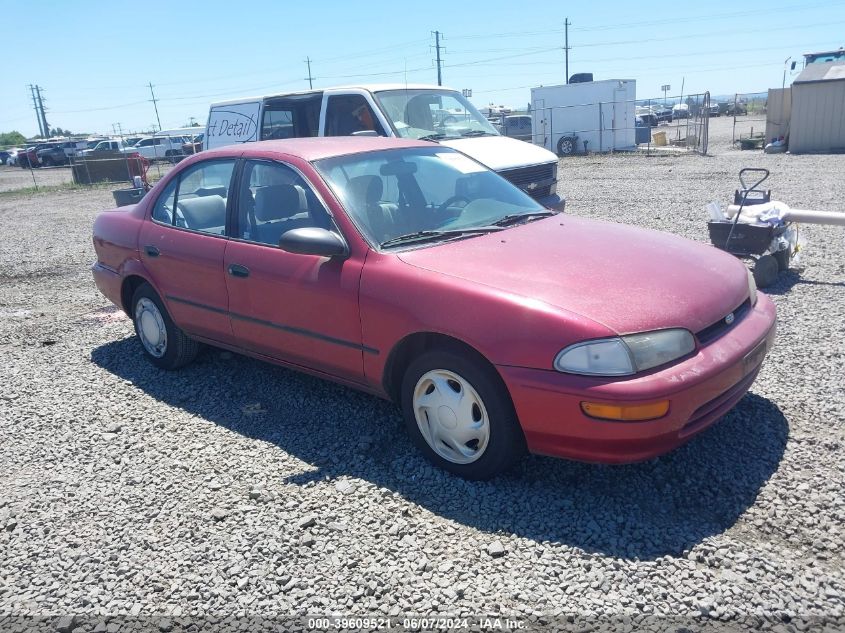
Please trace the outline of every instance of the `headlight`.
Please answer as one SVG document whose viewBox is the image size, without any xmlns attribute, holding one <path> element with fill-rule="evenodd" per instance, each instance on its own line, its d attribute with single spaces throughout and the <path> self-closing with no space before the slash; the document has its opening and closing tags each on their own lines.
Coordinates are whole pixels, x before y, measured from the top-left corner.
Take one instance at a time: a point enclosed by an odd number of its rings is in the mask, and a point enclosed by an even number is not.
<svg viewBox="0 0 845 633">
<path fill-rule="evenodd" d="M 746 269 L 747 275 L 748 277 L 749 295 L 750 302 L 752 307 L 756 305 L 757 299 L 757 287 L 753 275 L 750 270 Z"/>
<path fill-rule="evenodd" d="M 630 375 L 668 363 L 692 352 L 695 348 L 695 342 L 691 333 L 684 329 L 670 329 L 578 343 L 562 350 L 555 359 L 554 366 L 556 370 L 567 373 L 602 376 L 619 376 Z"/>
</svg>

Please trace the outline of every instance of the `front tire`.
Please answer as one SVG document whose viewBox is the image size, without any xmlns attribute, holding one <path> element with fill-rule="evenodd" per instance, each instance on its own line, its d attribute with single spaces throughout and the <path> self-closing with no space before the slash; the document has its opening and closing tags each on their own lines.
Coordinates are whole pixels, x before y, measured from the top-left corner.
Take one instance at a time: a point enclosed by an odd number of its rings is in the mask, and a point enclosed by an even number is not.
<svg viewBox="0 0 845 633">
<path fill-rule="evenodd" d="M 416 358 L 406 370 L 401 389 L 401 404 L 407 431 L 421 451 L 433 464 L 467 479 L 485 480 L 508 470 L 525 453 L 525 441 L 506 387 L 493 369 L 480 361 L 466 355 L 449 350 L 431 350 Z"/>
<path fill-rule="evenodd" d="M 190 338 L 173 322 L 158 295 L 149 284 L 145 283 L 136 289 L 132 299 L 132 318 L 136 333 L 142 344 L 146 357 L 157 367 L 168 370 L 173 370 L 192 362 L 199 351 L 199 343 Z"/>
</svg>

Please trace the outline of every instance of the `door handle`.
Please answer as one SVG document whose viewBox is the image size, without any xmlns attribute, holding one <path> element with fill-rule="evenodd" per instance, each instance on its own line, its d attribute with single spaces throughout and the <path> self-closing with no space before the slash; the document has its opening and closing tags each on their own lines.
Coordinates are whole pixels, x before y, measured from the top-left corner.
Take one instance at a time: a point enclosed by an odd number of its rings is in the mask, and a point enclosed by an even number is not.
<svg viewBox="0 0 845 633">
<path fill-rule="evenodd" d="M 147 255 L 151 257 L 156 257 L 160 255 L 160 250 L 156 247 L 152 245 L 147 245 L 144 247 Z"/>
<path fill-rule="evenodd" d="M 233 276 L 238 277 L 245 278 L 249 276 L 250 272 L 248 268 L 244 266 L 237 264 L 232 264 L 228 266 L 228 273 Z"/>
</svg>

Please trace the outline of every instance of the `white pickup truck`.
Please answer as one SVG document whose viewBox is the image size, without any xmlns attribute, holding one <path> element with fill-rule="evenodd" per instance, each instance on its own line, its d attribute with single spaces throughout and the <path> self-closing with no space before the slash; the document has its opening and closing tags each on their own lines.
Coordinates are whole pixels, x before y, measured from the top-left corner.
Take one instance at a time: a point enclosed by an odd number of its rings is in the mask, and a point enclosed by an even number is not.
<svg viewBox="0 0 845 633">
<path fill-rule="evenodd" d="M 395 84 L 343 87 L 232 100 L 211 104 L 203 149 L 244 142 L 299 137 L 354 135 L 378 135 L 427 140 L 449 146 L 462 152 L 494 170 L 546 206 L 561 209 L 565 203 L 557 194 L 557 174 L 558 158 L 554 153 L 530 143 L 503 136 L 457 91 L 440 86 Z"/>
<path fill-rule="evenodd" d="M 184 157 L 182 146 L 185 142 L 185 138 L 181 136 L 157 136 L 141 138 L 134 146 L 125 147 L 120 150 L 125 153 L 136 153 L 150 161 L 161 160 L 175 160 Z"/>
</svg>

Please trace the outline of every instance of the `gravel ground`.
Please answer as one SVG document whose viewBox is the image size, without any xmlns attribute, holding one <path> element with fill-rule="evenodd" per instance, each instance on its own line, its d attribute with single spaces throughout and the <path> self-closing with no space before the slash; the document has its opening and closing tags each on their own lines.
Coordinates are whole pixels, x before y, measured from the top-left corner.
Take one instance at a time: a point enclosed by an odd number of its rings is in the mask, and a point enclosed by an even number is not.
<svg viewBox="0 0 845 633">
<path fill-rule="evenodd" d="M 617 630 L 844 630 L 845 606 L 843 562 L 845 415 L 845 230 L 831 227 L 802 227 L 806 245 L 799 268 L 783 275 L 770 292 L 779 309 L 779 338 L 750 394 L 717 425 L 671 454 L 639 465 L 608 467 L 529 456 L 517 471 L 487 483 L 464 482 L 428 466 L 401 431 L 399 411 L 389 403 L 322 381 L 222 351 L 207 350 L 195 364 L 177 373 L 161 373 L 145 361 L 128 319 L 99 296 L 90 277 L 92 218 L 112 202 L 109 189 L 0 196 L 0 384 L 0 629 L 120 630 L 136 627 L 167 631 L 192 627 L 309 629 L 307 620 L 278 624 L 280 615 L 333 614 L 386 616 L 462 614 L 512 615 L 528 628 L 585 630 L 597 624 Z M 646 226 L 706 241 L 704 204 L 731 196 L 740 166 L 768 166 L 775 196 L 793 206 L 835 210 L 845 198 L 845 156 L 769 156 L 730 149 L 730 119 L 710 131 L 713 156 L 590 156 L 561 161 L 560 177 L 569 213 Z"/>
<path fill-rule="evenodd" d="M 20 189 L 35 187 L 54 187 L 72 183 L 71 169 L 66 167 L 42 168 L 31 170 L 13 166 L 0 166 L 0 192 L 8 192 Z"/>
</svg>

